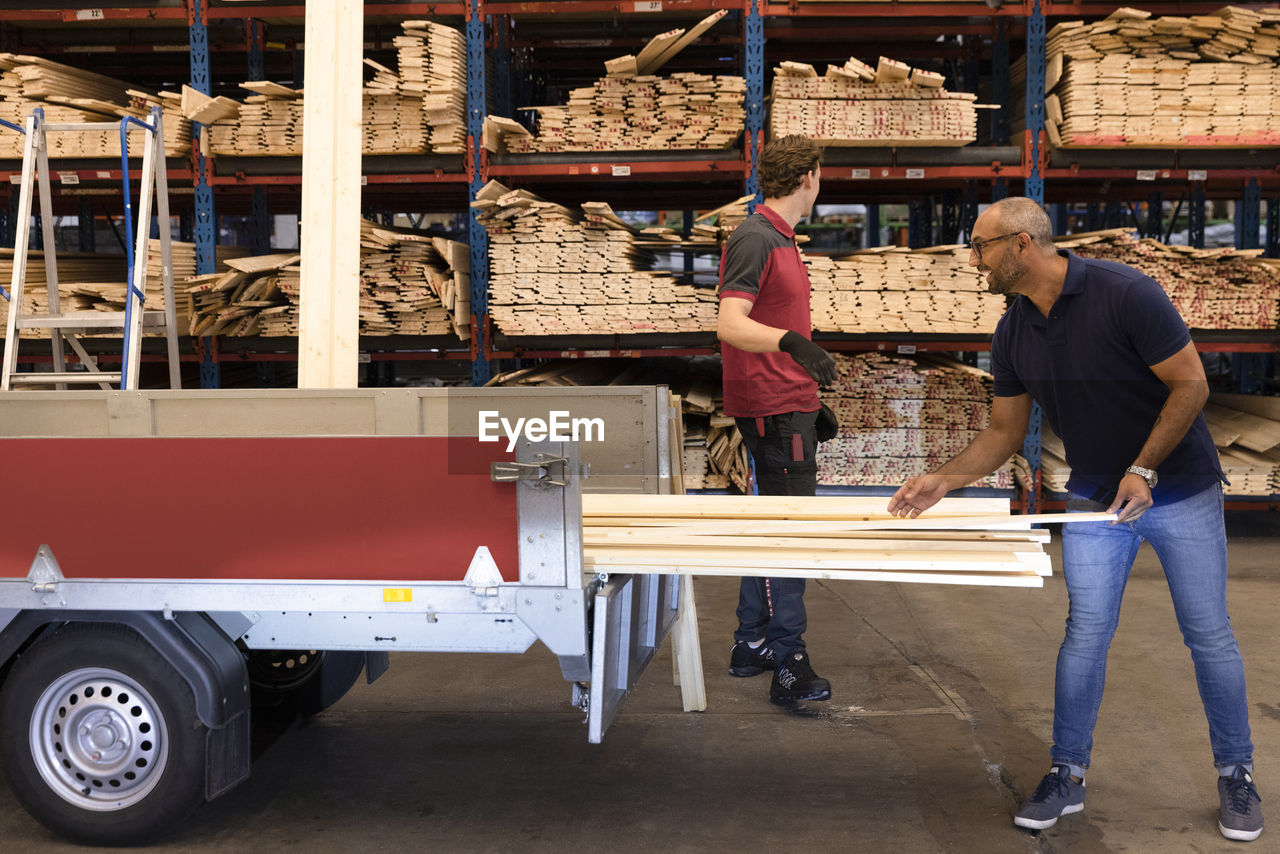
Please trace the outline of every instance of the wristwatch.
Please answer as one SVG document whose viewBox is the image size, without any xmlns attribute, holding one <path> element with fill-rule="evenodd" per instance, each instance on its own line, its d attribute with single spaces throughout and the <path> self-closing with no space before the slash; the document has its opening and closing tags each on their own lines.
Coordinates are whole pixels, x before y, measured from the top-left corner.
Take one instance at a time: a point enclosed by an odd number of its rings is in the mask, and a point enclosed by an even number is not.
<svg viewBox="0 0 1280 854">
<path fill-rule="evenodd" d="M 1158 476 L 1155 470 L 1142 467 L 1136 465 L 1132 465 L 1126 469 L 1126 473 L 1131 473 L 1136 474 L 1145 479 L 1149 487 L 1154 489 L 1158 481 Z"/>
</svg>

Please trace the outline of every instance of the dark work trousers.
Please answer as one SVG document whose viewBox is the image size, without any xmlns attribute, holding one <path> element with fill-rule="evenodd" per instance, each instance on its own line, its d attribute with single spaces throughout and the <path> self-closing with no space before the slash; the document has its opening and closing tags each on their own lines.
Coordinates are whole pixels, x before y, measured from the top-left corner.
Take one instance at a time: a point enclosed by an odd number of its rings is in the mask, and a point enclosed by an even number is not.
<svg viewBox="0 0 1280 854">
<path fill-rule="evenodd" d="M 815 427 L 818 411 L 787 413 L 759 418 L 735 418 L 737 426 L 753 458 L 756 481 L 760 495 L 815 496 L 817 476 Z M 734 636 L 735 641 L 755 641 L 764 638 L 779 660 L 806 647 L 801 636 L 806 628 L 806 613 L 803 597 L 806 579 L 745 577 L 741 581 L 737 617 L 740 624 Z"/>
</svg>

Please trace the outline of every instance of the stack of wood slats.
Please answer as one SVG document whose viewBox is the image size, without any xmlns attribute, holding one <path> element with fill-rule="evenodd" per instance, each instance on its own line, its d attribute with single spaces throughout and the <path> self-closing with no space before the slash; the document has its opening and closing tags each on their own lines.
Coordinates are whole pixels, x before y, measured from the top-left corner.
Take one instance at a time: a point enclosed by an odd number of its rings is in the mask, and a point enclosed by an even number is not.
<svg viewBox="0 0 1280 854">
<path fill-rule="evenodd" d="M 464 341 L 469 337 L 470 288 L 466 247 L 453 241 L 386 228 L 362 220 L 361 249 L 360 336 L 411 335 L 455 335 Z M 292 336 L 297 334 L 297 308 L 300 295 L 300 255 L 285 253 L 229 260 L 226 272 L 189 279 L 185 291 L 190 303 L 191 335 L 262 336 Z"/>
<path fill-rule="evenodd" d="M 1046 82 L 1046 131 L 1051 144 L 1065 148 L 1154 147 L 1252 147 L 1280 145 L 1280 9 L 1250 9 L 1228 6 L 1211 15 L 1152 17 L 1149 12 L 1121 7 L 1101 22 L 1065 22 L 1055 26 L 1048 36 Z M 1011 67 L 1011 91 L 1023 91 L 1025 59 Z"/>
<path fill-rule="evenodd" d="M 457 30 L 430 22 L 413 20 L 402 23 L 404 34 L 396 37 L 399 72 L 365 59 L 373 77 L 363 87 L 362 152 L 368 154 L 440 153 L 457 154 L 465 152 L 465 39 Z M 215 154 L 239 156 L 301 155 L 304 105 L 302 91 L 264 81 L 243 82 L 242 87 L 254 93 L 242 103 L 223 97 L 210 99 L 185 91 L 184 108 L 191 117 L 212 122 L 210 149 Z"/>
<path fill-rule="evenodd" d="M 557 360 L 499 375 L 489 384 L 516 387 L 523 386 L 666 385 L 680 398 L 683 423 L 681 448 L 684 485 L 687 490 L 732 489 L 746 491 L 749 473 L 746 451 L 732 417 L 724 415 L 721 388 L 721 367 L 717 359 L 654 358 L 615 360 Z"/>
<path fill-rule="evenodd" d="M 661 77 L 655 72 L 727 14 L 727 10 L 719 10 L 689 29 L 673 30 L 656 36 L 635 56 L 620 57 L 605 63 L 607 75 L 589 86 L 572 89 L 568 104 L 526 107 L 538 113 L 536 135 L 507 117 L 486 118 L 483 143 L 492 151 L 518 153 L 590 151 L 653 151 L 730 148 L 741 135 L 744 123 L 745 78 L 739 76 L 711 75 L 683 72 Z"/>
<path fill-rule="evenodd" d="M 835 355 L 838 382 L 821 396 L 837 415 L 841 430 L 835 439 L 818 447 L 819 484 L 869 486 L 898 486 L 911 477 L 927 473 L 958 454 L 988 424 L 992 395 L 992 377 L 985 372 L 944 357 L 921 355 L 909 358 L 870 353 L 853 356 Z M 1011 462 L 1007 462 L 994 473 L 976 480 L 974 485 L 1007 488 L 1015 486 Z"/>
<path fill-rule="evenodd" d="M 771 139 L 794 133 L 807 136 L 826 146 L 960 146 L 976 140 L 976 95 L 949 91 L 942 87 L 943 76 L 907 66 L 882 56 L 876 70 L 851 57 L 844 66 L 829 66 L 826 75 L 820 78 L 810 64 L 786 61 L 774 70 L 769 125 Z"/>
<path fill-rule="evenodd" d="M 472 203 L 490 238 L 490 315 L 499 329 L 509 335 L 609 334 L 702 332 L 715 329 L 716 305 L 714 291 L 680 284 L 671 273 L 648 270 L 654 260 L 652 252 L 637 245 L 637 231 L 612 214 L 607 205 L 589 203 L 577 212 L 522 190 L 513 191 L 491 180 Z"/>
<path fill-rule="evenodd" d="M 139 90 L 124 82 L 38 57 L 0 53 L 0 118 L 23 127 L 34 108 L 43 108 L 47 123 L 74 123 L 118 121 L 127 116 L 148 120 L 152 106 L 161 106 L 166 156 L 176 157 L 188 155 L 191 145 L 191 124 L 180 112 L 180 94 L 169 92 L 153 93 Z M 105 131 L 63 131 L 48 133 L 49 158 L 81 158 L 120 157 L 119 128 Z M 0 158 L 22 158 L 25 137 L 0 127 Z M 146 132 L 130 124 L 128 138 L 130 155 L 141 156 Z"/>
<path fill-rule="evenodd" d="M 584 494 L 583 499 L 584 570 L 589 573 L 653 573 L 703 575 L 737 575 L 980 585 L 1040 587 L 1053 570 L 1044 548 L 1049 532 L 1031 528 L 1034 522 L 1111 520 L 1114 515 L 1102 514 L 1011 516 L 1008 500 L 945 498 L 920 519 L 895 519 L 886 514 L 886 498 Z"/>
<path fill-rule="evenodd" d="M 812 323 L 815 330 L 826 332 L 866 333 L 899 332 L 967 334 L 991 334 L 1005 307 L 1004 297 L 988 294 L 982 274 L 968 266 L 969 249 L 961 246 L 941 246 L 917 250 L 890 247 L 866 250 L 839 257 L 805 254 L 811 282 Z"/>
<path fill-rule="evenodd" d="M 1153 278 L 1163 287 L 1189 327 L 1196 329 L 1275 329 L 1280 321 L 1280 260 L 1259 257 L 1262 250 L 1206 249 L 1167 245 L 1153 239 L 1136 239 L 1126 228 L 1068 236 L 1057 242 L 1060 247 L 1069 248 L 1081 256 L 1119 262 L 1135 267 Z"/>
</svg>

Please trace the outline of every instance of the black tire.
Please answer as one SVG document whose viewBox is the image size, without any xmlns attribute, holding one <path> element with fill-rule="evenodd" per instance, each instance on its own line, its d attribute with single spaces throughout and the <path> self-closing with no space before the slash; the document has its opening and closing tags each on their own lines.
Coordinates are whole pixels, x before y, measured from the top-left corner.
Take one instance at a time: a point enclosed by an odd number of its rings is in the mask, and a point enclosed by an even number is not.
<svg viewBox="0 0 1280 854">
<path fill-rule="evenodd" d="M 177 828 L 205 799 L 206 728 L 198 719 L 189 685 L 143 638 L 125 627 L 113 625 L 71 625 L 28 648 L 16 661 L 0 693 L 0 742 L 13 792 L 29 813 L 48 829 L 74 842 L 123 845 L 147 843 Z"/>
<path fill-rule="evenodd" d="M 245 650 L 246 663 L 249 676 L 252 702 L 255 708 L 270 713 L 309 716 L 317 714 L 340 700 L 353 686 L 364 668 L 365 656 L 364 652 L 300 650 Z"/>
</svg>

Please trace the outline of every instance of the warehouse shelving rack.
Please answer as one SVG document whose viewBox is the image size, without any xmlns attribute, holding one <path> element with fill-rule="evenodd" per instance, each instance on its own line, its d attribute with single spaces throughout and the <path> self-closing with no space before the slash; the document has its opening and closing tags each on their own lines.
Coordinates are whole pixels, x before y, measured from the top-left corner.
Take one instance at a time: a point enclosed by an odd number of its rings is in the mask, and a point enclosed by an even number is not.
<svg viewBox="0 0 1280 854">
<path fill-rule="evenodd" d="M 824 172 L 824 199 L 869 201 L 873 217 L 882 203 L 911 204 L 911 246 L 958 238 L 971 225 L 979 204 L 1018 190 L 1062 214 L 1065 202 L 1086 203 L 1117 216 L 1125 211 L 1151 234 L 1162 224 L 1160 216 L 1139 221 L 1138 207 L 1161 212 L 1165 195 L 1186 203 L 1192 243 L 1203 243 L 1204 206 L 1209 198 L 1234 198 L 1241 208 L 1240 246 L 1255 242 L 1262 196 L 1268 196 L 1267 254 L 1280 254 L 1280 150 L 1243 153 L 1182 150 L 1046 151 L 1042 110 L 1047 19 L 1067 17 L 1104 17 L 1119 4 L 1025 0 L 992 8 L 983 3 L 815 3 L 769 0 L 568 0 L 509 2 L 462 0 L 453 3 L 367 2 L 366 16 L 447 18 L 461 20 L 468 46 L 468 153 L 464 158 L 365 158 L 366 193 L 388 207 L 425 184 L 432 188 L 430 209 L 464 209 L 463 182 L 472 194 L 488 177 L 567 192 L 589 188 L 593 199 L 626 196 L 653 207 L 673 207 L 665 185 L 689 188 L 756 191 L 755 158 L 763 139 L 767 41 L 784 45 L 788 38 L 840 37 L 872 28 L 878 49 L 909 48 L 917 31 L 906 19 L 930 18 L 939 32 L 970 37 L 967 47 L 931 43 L 932 54 L 968 60 L 965 74 L 976 79 L 978 37 L 991 36 L 991 77 L 997 92 L 1008 92 L 1009 41 L 1023 39 L 1028 59 L 1025 128 L 1020 139 L 958 149 L 832 149 Z M 508 19 L 610 14 L 616 21 L 644 24 L 693 17 L 719 8 L 732 11 L 740 33 L 725 40 L 740 56 L 740 71 L 747 80 L 746 129 L 741 150 L 694 155 L 494 156 L 477 145 L 489 97 L 498 89 L 496 107 L 509 109 L 512 82 Z M 263 69 L 267 27 L 301 21 L 306 9 L 302 3 L 168 0 L 145 6 L 99 1 L 95 8 L 68 9 L 44 0 L 26 0 L 32 8 L 0 10 L 0 49 L 14 48 L 14 25 L 95 22 L 186 28 L 190 84 L 203 92 L 212 92 L 211 54 L 218 50 L 244 50 L 250 72 Z M 471 218 L 473 334 L 468 351 L 428 342 L 369 339 L 371 360 L 470 359 L 476 383 L 490 377 L 489 359 L 512 357 L 582 357 L 713 353 L 716 342 L 707 336 L 666 340 L 608 336 L 573 341 L 512 341 L 493 334 L 487 319 L 487 254 L 483 229 Z M 212 272 L 217 208 L 253 213 L 259 233 L 267 228 L 268 199 L 295 204 L 301 169 L 296 159 L 201 157 L 198 137 L 189 163 L 169 161 L 170 185 L 193 188 L 186 226 L 197 245 L 198 270 Z M 220 360 L 279 361 L 297 358 L 272 340 L 204 339 L 184 358 L 201 360 L 201 385 L 217 386 Z M 849 351 L 986 350 L 988 338 L 920 336 L 818 336 L 832 349 Z M 1280 344 L 1271 333 L 1238 336 L 1196 333 L 1201 350 L 1273 355 Z M 209 25 L 244 21 L 244 45 L 210 47 Z M 1188 14 L 1214 11 L 1221 3 L 1164 2 L 1138 4 L 1154 14 Z M 66 165 L 69 173 L 89 187 L 121 177 L 92 163 Z M 933 200 L 923 203 L 920 187 L 940 192 L 941 219 L 933 223 Z M 1039 433 L 1034 430 L 1025 450 L 1039 472 Z M 493 58 L 494 86 L 485 78 L 488 58 Z M 122 52 L 145 52 L 147 45 L 122 45 Z M 1008 118 L 997 111 L 992 123 L 996 131 Z"/>
</svg>

